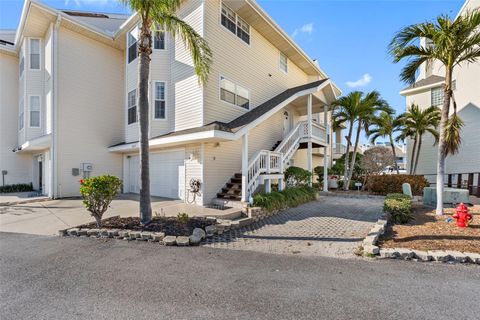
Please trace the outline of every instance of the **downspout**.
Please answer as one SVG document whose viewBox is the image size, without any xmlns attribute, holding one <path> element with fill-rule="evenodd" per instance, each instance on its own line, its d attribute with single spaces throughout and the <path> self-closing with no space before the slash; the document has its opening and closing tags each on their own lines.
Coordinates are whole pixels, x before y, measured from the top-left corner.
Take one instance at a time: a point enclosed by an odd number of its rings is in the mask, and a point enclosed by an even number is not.
<svg viewBox="0 0 480 320">
<path fill-rule="evenodd" d="M 52 77 L 52 88 L 53 92 L 52 95 L 53 99 L 52 106 L 52 118 L 51 133 L 52 137 L 51 156 L 51 163 L 52 167 L 51 174 L 51 178 L 52 198 L 59 198 L 58 189 L 58 178 L 57 149 L 58 141 L 57 130 L 58 108 L 57 109 L 58 101 L 58 96 L 57 92 L 58 82 L 57 80 L 58 72 L 57 68 L 58 64 L 58 30 L 62 19 L 60 14 L 58 14 L 53 30 L 52 37 L 52 70 L 53 68 Z"/>
</svg>

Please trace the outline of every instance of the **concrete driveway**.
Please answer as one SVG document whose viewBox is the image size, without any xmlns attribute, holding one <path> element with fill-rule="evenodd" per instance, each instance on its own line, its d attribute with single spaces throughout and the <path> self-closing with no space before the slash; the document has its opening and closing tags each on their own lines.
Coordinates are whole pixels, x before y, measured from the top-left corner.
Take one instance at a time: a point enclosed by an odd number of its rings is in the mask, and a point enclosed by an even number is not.
<svg viewBox="0 0 480 320">
<path fill-rule="evenodd" d="M 0 206 L 0 231 L 6 232 L 25 233 L 41 235 L 57 235 L 59 230 L 68 228 L 94 221 L 87 210 L 83 206 L 81 199 L 62 199 L 6 206 Z M 185 204 L 182 200 L 178 200 L 154 197 L 152 200 L 152 206 L 153 212 L 167 216 L 175 216 L 180 212 L 185 212 L 191 216 L 211 216 L 228 215 L 232 210 L 221 211 L 192 205 Z M 106 218 L 119 215 L 123 217 L 134 216 L 138 216 L 139 212 L 138 195 L 128 194 L 124 194 L 112 202 L 111 207 L 103 217 Z"/>
</svg>

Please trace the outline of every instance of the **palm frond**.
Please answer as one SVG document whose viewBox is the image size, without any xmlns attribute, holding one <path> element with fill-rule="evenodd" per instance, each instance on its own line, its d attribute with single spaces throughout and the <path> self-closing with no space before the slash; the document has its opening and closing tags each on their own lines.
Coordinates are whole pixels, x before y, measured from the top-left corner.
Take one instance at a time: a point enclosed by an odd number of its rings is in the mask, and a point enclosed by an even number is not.
<svg viewBox="0 0 480 320">
<path fill-rule="evenodd" d="M 448 120 L 445 129 L 445 151 L 447 155 L 454 155 L 458 153 L 461 145 L 462 140 L 461 136 L 461 132 L 463 125 L 463 121 L 457 114 L 453 114 Z"/>
</svg>

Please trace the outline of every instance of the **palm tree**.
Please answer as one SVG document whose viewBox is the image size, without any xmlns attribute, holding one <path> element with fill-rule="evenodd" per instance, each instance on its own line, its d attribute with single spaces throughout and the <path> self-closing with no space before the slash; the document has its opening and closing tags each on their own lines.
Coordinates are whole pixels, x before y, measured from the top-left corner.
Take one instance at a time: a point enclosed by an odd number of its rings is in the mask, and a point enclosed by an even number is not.
<svg viewBox="0 0 480 320">
<path fill-rule="evenodd" d="M 390 110 L 385 101 L 381 99 L 380 95 L 376 90 L 365 94 L 359 91 L 353 91 L 347 95 L 339 98 L 331 104 L 333 111 L 332 116 L 334 130 L 343 124 L 349 122 L 349 128 L 347 138 L 347 146 L 344 173 L 344 190 L 348 191 L 349 187 L 349 184 L 353 174 L 360 134 L 364 129 L 367 133 L 371 122 L 375 116 L 376 112 L 380 110 Z M 354 127 L 356 125 L 355 143 L 351 160 L 349 159 L 350 149 Z"/>
<path fill-rule="evenodd" d="M 142 224 L 147 224 L 151 222 L 152 216 L 150 193 L 149 160 L 149 143 L 148 139 L 149 123 L 149 111 L 148 91 L 150 63 L 152 50 L 152 30 L 158 26 L 162 27 L 165 32 L 170 32 L 174 38 L 178 34 L 191 53 L 195 71 L 201 84 L 205 83 L 209 74 L 212 54 L 207 42 L 188 24 L 180 18 L 176 16 L 176 12 L 180 7 L 184 1 L 182 0 L 120 0 L 124 5 L 129 7 L 140 16 L 138 47 L 139 58 L 138 69 L 138 102 L 137 100 L 140 137 L 140 216 Z"/>
<path fill-rule="evenodd" d="M 369 128 L 370 139 L 372 144 L 375 144 L 376 140 L 382 137 L 388 137 L 392 150 L 397 174 L 399 174 L 399 170 L 397 161 L 396 157 L 396 153 L 393 136 L 395 133 L 401 131 L 403 128 L 403 122 L 401 117 L 396 117 L 390 113 L 383 110 L 377 117 L 373 119 L 372 124 L 372 128 Z"/>
<path fill-rule="evenodd" d="M 438 147 L 437 178 L 436 184 L 437 188 L 437 206 L 436 211 L 437 215 L 443 215 L 443 196 L 445 165 L 445 159 L 448 154 L 459 149 L 450 147 L 455 141 L 448 142 L 449 137 L 459 136 L 460 127 L 457 120 L 453 125 L 451 120 L 449 126 L 449 115 L 452 96 L 452 76 L 454 68 L 462 64 L 475 62 L 480 56 L 480 11 L 472 11 L 453 20 L 447 15 L 438 16 L 436 20 L 408 26 L 399 31 L 394 37 L 389 46 L 389 50 L 396 63 L 407 58 L 407 63 L 400 74 L 400 78 L 407 83 L 414 83 L 418 69 L 424 64 L 429 65 L 438 60 L 443 66 L 445 70 L 444 101 L 441 113 L 439 142 Z M 423 46 L 419 43 L 422 38 L 428 40 L 431 45 Z M 457 134 L 452 134 L 452 130 L 457 130 Z M 453 119 L 457 119 L 456 113 Z M 446 134 L 449 129 L 450 135 Z"/>
<path fill-rule="evenodd" d="M 402 122 L 403 126 L 401 133 L 398 137 L 396 141 L 403 140 L 408 137 L 414 139 L 410 168 L 410 174 L 416 174 L 417 167 L 422 144 L 423 137 L 426 133 L 430 133 L 435 138 L 435 144 L 438 142 L 439 136 L 437 129 L 440 119 L 440 112 L 438 108 L 433 106 L 422 111 L 418 105 L 412 104 L 406 113 L 400 116 L 400 121 Z"/>
</svg>

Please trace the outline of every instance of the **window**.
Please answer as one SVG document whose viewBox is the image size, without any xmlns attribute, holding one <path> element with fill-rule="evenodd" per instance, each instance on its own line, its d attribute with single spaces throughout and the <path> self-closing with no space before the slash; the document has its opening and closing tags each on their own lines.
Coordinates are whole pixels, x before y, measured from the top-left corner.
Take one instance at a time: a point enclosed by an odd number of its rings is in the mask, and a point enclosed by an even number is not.
<svg viewBox="0 0 480 320">
<path fill-rule="evenodd" d="M 163 29 L 163 27 L 157 25 L 156 29 L 154 32 L 154 49 L 164 50 L 165 48 L 165 32 Z"/>
<path fill-rule="evenodd" d="M 128 93 L 128 102 L 127 100 L 128 106 L 128 117 L 127 122 L 128 124 L 132 124 L 137 122 L 136 102 L 136 90 L 134 90 Z"/>
<path fill-rule="evenodd" d="M 431 105 L 434 106 L 438 106 L 443 104 L 444 96 L 444 92 L 443 87 L 439 87 L 431 89 Z"/>
<path fill-rule="evenodd" d="M 29 105 L 29 123 L 30 127 L 40 127 L 40 96 L 30 96 Z"/>
<path fill-rule="evenodd" d="M 23 99 L 20 103 L 19 108 L 19 121 L 18 125 L 19 127 L 19 131 L 23 129 L 24 127 L 24 106 Z"/>
<path fill-rule="evenodd" d="M 452 90 L 456 90 L 456 80 L 453 80 L 452 83 Z"/>
<path fill-rule="evenodd" d="M 280 53 L 280 69 L 286 73 L 288 72 L 288 59 L 286 55 L 282 53 Z"/>
<path fill-rule="evenodd" d="M 250 43 L 250 26 L 232 10 L 226 6 L 222 2 L 221 20 L 221 24 L 230 31 L 235 34 L 241 39 L 248 44 Z"/>
<path fill-rule="evenodd" d="M 129 63 L 136 59 L 138 55 L 138 43 L 137 45 L 138 37 L 138 27 L 137 27 L 128 33 L 128 63 Z"/>
<path fill-rule="evenodd" d="M 24 56 L 22 55 L 20 59 L 19 70 L 20 79 L 23 75 L 25 66 L 24 65 Z"/>
<path fill-rule="evenodd" d="M 237 85 L 221 76 L 220 79 L 220 98 L 221 100 L 238 106 L 244 108 L 248 110 L 249 108 L 249 91 L 241 86 Z"/>
<path fill-rule="evenodd" d="M 154 118 L 157 119 L 164 119 L 166 118 L 166 114 L 165 83 L 163 82 L 155 82 L 155 91 L 154 114 Z"/>
<path fill-rule="evenodd" d="M 40 69 L 40 40 L 38 39 L 30 39 L 30 69 L 32 69 L 36 70 Z"/>
</svg>

